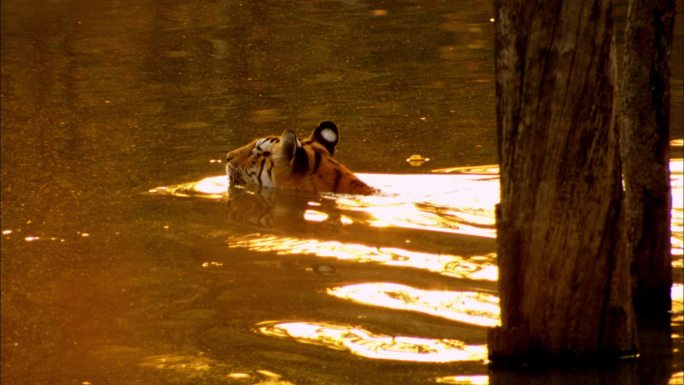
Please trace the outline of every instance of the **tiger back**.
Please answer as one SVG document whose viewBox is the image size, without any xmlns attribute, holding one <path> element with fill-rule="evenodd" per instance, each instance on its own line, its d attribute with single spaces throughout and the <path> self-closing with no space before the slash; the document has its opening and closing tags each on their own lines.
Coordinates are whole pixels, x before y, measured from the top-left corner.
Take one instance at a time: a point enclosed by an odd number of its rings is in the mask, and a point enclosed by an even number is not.
<svg viewBox="0 0 684 385">
<path fill-rule="evenodd" d="M 252 185 L 261 187 L 305 191 L 368 195 L 377 191 L 362 181 L 348 168 L 335 160 L 332 156 L 339 141 L 339 132 L 337 126 L 328 120 L 318 125 L 307 139 L 300 141 L 292 130 L 286 130 L 279 136 L 269 136 L 257 139 L 246 145 L 228 153 L 226 170 L 231 185 Z"/>
</svg>

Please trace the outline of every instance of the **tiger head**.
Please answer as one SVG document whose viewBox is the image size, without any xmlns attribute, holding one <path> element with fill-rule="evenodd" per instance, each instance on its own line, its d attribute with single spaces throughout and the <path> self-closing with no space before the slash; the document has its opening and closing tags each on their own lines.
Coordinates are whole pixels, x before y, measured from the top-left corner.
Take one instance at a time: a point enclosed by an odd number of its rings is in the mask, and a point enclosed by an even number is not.
<svg viewBox="0 0 684 385">
<path fill-rule="evenodd" d="M 325 121 L 315 128 L 312 134 L 301 142 L 293 131 L 287 129 L 279 136 L 269 136 L 257 139 L 246 145 L 228 153 L 226 170 L 231 185 L 252 185 L 261 187 L 305 191 L 357 194 L 373 194 L 375 190 L 362 181 L 346 167 L 335 160 L 332 156 L 339 141 L 339 130 L 333 122 Z"/>
</svg>

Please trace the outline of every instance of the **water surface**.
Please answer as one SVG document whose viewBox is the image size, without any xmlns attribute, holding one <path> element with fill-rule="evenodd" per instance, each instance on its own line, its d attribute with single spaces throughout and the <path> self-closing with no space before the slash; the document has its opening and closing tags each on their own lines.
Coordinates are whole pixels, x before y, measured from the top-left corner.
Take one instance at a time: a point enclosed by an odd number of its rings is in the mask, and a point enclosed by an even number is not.
<svg viewBox="0 0 684 385">
<path fill-rule="evenodd" d="M 442 168 L 489 165 L 496 162 L 491 6 L 489 1 L 446 2 L 438 1 L 194 2 L 156 1 L 98 2 L 78 0 L 5 0 L 2 4 L 2 382 L 9 384 L 258 384 L 370 384 L 483 383 L 505 377 L 489 372 L 485 360 L 485 331 L 497 322 L 496 273 L 492 207 L 498 196 L 496 174 L 487 168 L 459 169 L 448 175 L 425 174 Z M 304 135 L 322 120 L 334 120 L 343 135 L 336 157 L 387 193 L 372 198 L 278 193 L 262 195 L 239 189 L 226 197 L 222 161 L 225 152 L 258 136 L 293 129 Z M 609 369 L 574 371 L 571 378 L 587 382 L 640 377 L 643 384 L 666 383 L 681 380 L 681 332 L 644 355 L 644 359 Z M 673 112 L 674 137 L 681 138 L 681 32 L 676 40 Z M 681 199 L 673 223 L 677 290 L 682 291 Z M 677 299 L 673 326 L 681 331 L 681 296 Z M 415 167 L 405 160 L 415 153 L 431 160 Z"/>
</svg>

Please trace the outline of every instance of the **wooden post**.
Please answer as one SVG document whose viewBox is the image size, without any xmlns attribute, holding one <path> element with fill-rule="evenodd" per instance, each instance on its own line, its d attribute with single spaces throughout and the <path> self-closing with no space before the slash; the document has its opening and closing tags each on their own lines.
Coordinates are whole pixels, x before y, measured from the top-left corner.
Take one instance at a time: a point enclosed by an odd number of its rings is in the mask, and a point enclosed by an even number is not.
<svg viewBox="0 0 684 385">
<path fill-rule="evenodd" d="M 615 97 L 616 70 L 611 1 L 595 0 L 585 2 L 556 0 L 532 2 L 521 0 L 495 0 L 495 50 L 499 159 L 501 174 L 501 202 L 497 210 L 498 246 L 502 327 L 491 329 L 488 338 L 491 359 L 574 357 L 601 355 L 619 356 L 637 349 L 631 292 L 630 265 L 621 239 L 622 193 Z"/>
<path fill-rule="evenodd" d="M 670 112 L 669 61 L 672 42 L 675 10 L 675 0 L 631 0 L 629 7 L 625 43 L 621 140 L 621 151 L 625 184 L 625 206 L 628 256 L 633 259 L 636 278 L 635 301 L 637 310 L 646 315 L 659 315 L 669 319 L 667 312 L 671 306 L 672 267 L 670 230 L 671 204 L 669 161 L 669 140 Z"/>
</svg>

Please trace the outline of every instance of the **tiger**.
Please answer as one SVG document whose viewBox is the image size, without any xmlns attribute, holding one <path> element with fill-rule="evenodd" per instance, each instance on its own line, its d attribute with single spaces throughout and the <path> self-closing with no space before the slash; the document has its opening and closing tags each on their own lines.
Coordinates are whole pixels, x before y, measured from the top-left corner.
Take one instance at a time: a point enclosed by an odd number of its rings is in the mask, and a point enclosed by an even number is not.
<svg viewBox="0 0 684 385">
<path fill-rule="evenodd" d="M 339 130 L 332 121 L 324 121 L 315 128 L 309 137 L 300 141 L 295 132 L 287 128 L 280 136 L 274 135 L 256 139 L 250 143 L 227 153 L 226 158 L 226 172 L 231 186 L 240 185 L 249 185 L 266 188 L 318 192 L 328 192 L 344 194 L 370 195 L 376 193 L 376 189 L 368 185 L 357 177 L 351 170 L 332 157 L 339 141 Z"/>
</svg>

